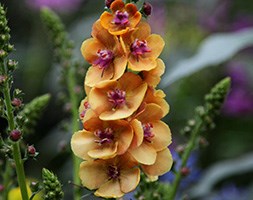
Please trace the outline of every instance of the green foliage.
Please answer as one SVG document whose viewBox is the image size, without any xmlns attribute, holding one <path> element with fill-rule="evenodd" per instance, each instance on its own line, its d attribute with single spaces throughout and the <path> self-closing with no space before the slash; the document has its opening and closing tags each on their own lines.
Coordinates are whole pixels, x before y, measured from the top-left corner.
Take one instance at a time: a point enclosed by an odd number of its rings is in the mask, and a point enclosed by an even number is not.
<svg viewBox="0 0 253 200">
<path fill-rule="evenodd" d="M 35 126 L 38 120 L 42 114 L 50 99 L 50 95 L 49 94 L 45 94 L 32 100 L 30 103 L 26 104 L 23 110 L 19 113 L 20 117 L 19 116 L 20 121 L 18 122 L 22 123 L 23 124 L 19 124 L 22 128 L 24 133 L 27 134 L 28 134 L 32 133 Z"/>
<path fill-rule="evenodd" d="M 43 182 L 44 188 L 44 200 L 59 200 L 63 199 L 64 193 L 63 193 L 61 184 L 58 179 L 56 175 L 55 175 L 47 169 L 43 168 L 42 173 Z"/>
<path fill-rule="evenodd" d="M 162 200 L 166 199 L 166 194 L 170 192 L 170 188 L 171 189 L 169 184 L 162 183 L 157 181 L 153 182 L 149 181 L 145 176 L 143 173 L 141 176 L 141 180 L 139 186 L 139 187 L 135 195 L 136 199 L 139 200 Z"/>
</svg>

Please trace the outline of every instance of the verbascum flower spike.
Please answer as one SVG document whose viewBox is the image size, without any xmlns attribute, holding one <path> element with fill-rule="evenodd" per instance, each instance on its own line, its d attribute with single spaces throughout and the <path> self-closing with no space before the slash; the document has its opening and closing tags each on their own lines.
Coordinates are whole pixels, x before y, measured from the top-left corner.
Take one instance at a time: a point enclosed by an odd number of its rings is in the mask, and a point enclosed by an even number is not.
<svg viewBox="0 0 253 200">
<path fill-rule="evenodd" d="M 41 11 L 41 17 L 44 24 L 47 29 L 50 36 L 53 42 L 52 42 L 54 46 L 53 46 L 56 62 L 63 64 L 64 61 L 71 58 L 72 54 L 73 44 L 69 40 L 67 34 L 65 30 L 65 26 L 63 24 L 60 19 L 54 12 L 47 8 L 43 8 Z"/>
<path fill-rule="evenodd" d="M 0 38 L 0 59 L 2 59 L 2 60 L 13 50 L 13 46 L 9 43 L 10 37 L 10 29 L 7 24 L 8 22 L 6 18 L 6 13 L 3 6 L 0 3 L 0 33 L 1 31 Z"/>
<path fill-rule="evenodd" d="M 44 200 L 59 200 L 63 199 L 64 194 L 62 190 L 62 186 L 58 179 L 56 175 L 55 175 L 47 169 L 43 168 L 42 173 L 43 182 L 44 190 Z"/>
<path fill-rule="evenodd" d="M 170 127 L 160 120 L 169 112 L 169 106 L 165 99 L 165 92 L 155 89 L 161 80 L 160 76 L 165 72 L 165 64 L 159 57 L 165 44 L 161 36 L 151 33 L 151 29 L 148 23 L 141 20 L 142 16 L 133 1 L 114 0 L 105 2 L 108 8 L 92 26 L 91 38 L 87 39 L 82 43 L 81 52 L 84 58 L 92 65 L 88 70 L 85 79 L 84 86 L 87 96 L 82 101 L 79 108 L 79 116 L 83 125 L 83 129 L 74 133 L 71 140 L 71 147 L 74 154 L 84 160 L 80 167 L 79 174 L 83 185 L 91 190 L 96 190 L 94 195 L 106 198 L 118 198 L 129 192 L 133 191 L 138 186 L 141 170 L 150 181 L 156 181 L 159 176 L 170 170 L 172 165 L 172 156 L 168 147 L 171 143 L 171 136 Z"/>
</svg>

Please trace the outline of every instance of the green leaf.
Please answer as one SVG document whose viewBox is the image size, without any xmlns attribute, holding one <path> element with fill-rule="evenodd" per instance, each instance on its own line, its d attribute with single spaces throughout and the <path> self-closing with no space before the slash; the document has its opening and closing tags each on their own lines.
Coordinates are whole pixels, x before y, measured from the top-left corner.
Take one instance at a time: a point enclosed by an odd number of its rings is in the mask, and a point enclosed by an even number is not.
<svg viewBox="0 0 253 200">
<path fill-rule="evenodd" d="M 244 49 L 253 45 L 253 28 L 249 28 L 251 29 L 246 29 L 238 32 L 228 33 L 221 33 L 212 35 L 202 42 L 196 55 L 188 59 L 183 60 L 174 66 L 171 70 L 167 70 L 167 73 L 165 74 L 161 83 L 161 87 L 166 87 L 171 84 L 180 79 L 190 75 L 206 67 L 215 66 L 224 62 L 228 60 L 234 56 L 243 49 Z"/>
</svg>

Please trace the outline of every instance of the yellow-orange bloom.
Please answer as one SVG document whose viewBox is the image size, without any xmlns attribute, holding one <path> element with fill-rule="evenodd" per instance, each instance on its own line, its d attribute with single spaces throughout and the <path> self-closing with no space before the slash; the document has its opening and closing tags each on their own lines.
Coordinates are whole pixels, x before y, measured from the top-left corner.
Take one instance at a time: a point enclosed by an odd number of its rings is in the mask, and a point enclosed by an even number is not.
<svg viewBox="0 0 253 200">
<path fill-rule="evenodd" d="M 157 64 L 155 68 L 149 71 L 143 71 L 142 74 L 143 80 L 148 83 L 149 86 L 155 87 L 159 84 L 161 79 L 161 74 L 162 76 L 165 70 L 165 66 L 164 63 L 161 59 L 157 59 Z"/>
<path fill-rule="evenodd" d="M 125 51 L 128 55 L 128 68 L 135 71 L 148 71 L 155 68 L 157 65 L 156 59 L 158 58 L 162 51 L 165 44 L 164 41 L 160 35 L 155 34 L 151 34 L 151 30 L 149 24 L 145 22 L 140 22 L 138 26 L 133 31 L 129 31 L 129 32 L 121 36 L 120 40 Z"/>
<path fill-rule="evenodd" d="M 121 77 L 125 70 L 127 62 L 127 58 L 121 46 L 121 45 L 116 36 L 111 35 L 109 32 L 100 25 L 100 21 L 94 22 L 92 35 L 93 37 L 86 40 L 82 43 L 81 50 L 83 57 L 92 65 L 87 72 L 85 80 L 85 85 L 92 87 L 96 84 L 102 81 L 107 80 L 115 80 Z"/>
<path fill-rule="evenodd" d="M 140 180 L 140 170 L 141 169 L 137 168 L 138 163 L 132 159 L 129 154 L 124 154 L 124 155 L 116 157 L 112 159 L 102 160 L 101 159 L 85 161 L 81 163 L 79 172 L 82 183 L 87 188 L 92 190 L 97 189 L 95 193 L 96 196 L 100 196 L 106 198 L 117 198 L 121 197 L 126 193 L 130 192 L 136 188 Z"/>
<path fill-rule="evenodd" d="M 71 143 L 71 147 L 73 152 L 79 157 L 85 160 L 87 160 L 91 158 L 95 159 L 99 158 L 104 159 L 115 157 L 117 155 L 121 155 L 125 153 L 130 145 L 132 140 L 133 135 L 133 131 L 131 127 L 128 122 L 123 120 L 107 121 L 103 121 L 98 118 L 92 118 L 87 120 L 84 124 L 85 129 L 77 132 L 72 136 Z"/>
<path fill-rule="evenodd" d="M 171 142 L 171 133 L 169 127 L 165 123 L 160 120 L 163 115 L 163 111 L 158 105 L 154 104 L 147 104 L 143 110 L 136 115 L 132 123 L 134 128 L 135 136 L 133 142 L 140 145 L 136 147 L 131 148 L 129 151 L 131 154 L 139 163 L 147 165 L 151 165 L 155 163 L 157 155 L 157 153 L 167 147 Z M 142 128 L 139 127 L 141 123 Z M 139 140 L 141 141 L 134 141 Z"/>
<path fill-rule="evenodd" d="M 126 118 L 133 114 L 138 108 L 142 102 L 147 89 L 147 84 L 137 75 L 131 72 L 127 72 L 117 81 L 105 81 L 98 84 L 94 87 L 91 90 L 88 97 L 88 101 L 90 105 L 92 110 L 99 115 L 100 120 L 114 120 Z"/>
<path fill-rule="evenodd" d="M 152 180 L 157 180 L 158 176 L 162 175 L 169 171 L 171 169 L 173 162 L 172 156 L 169 149 L 167 148 L 166 148 L 158 152 L 157 153 L 156 160 L 154 164 L 150 165 L 143 165 L 142 163 L 141 167 L 144 173 Z"/>
<path fill-rule="evenodd" d="M 101 25 L 106 29 L 113 35 L 121 35 L 136 27 L 136 26 L 140 21 L 142 16 L 135 5 L 131 3 L 126 4 L 121 0 L 115 0 L 111 5 L 110 7 L 111 13 L 107 11 L 103 12 L 100 18 L 101 22 Z"/>
<path fill-rule="evenodd" d="M 166 95 L 162 90 L 156 90 L 156 89 L 152 87 L 148 87 L 146 94 L 143 101 L 143 105 L 151 103 L 158 104 L 156 105 L 160 106 L 163 112 L 163 117 L 168 114 L 170 108 L 168 103 L 167 103 L 165 99 Z"/>
</svg>

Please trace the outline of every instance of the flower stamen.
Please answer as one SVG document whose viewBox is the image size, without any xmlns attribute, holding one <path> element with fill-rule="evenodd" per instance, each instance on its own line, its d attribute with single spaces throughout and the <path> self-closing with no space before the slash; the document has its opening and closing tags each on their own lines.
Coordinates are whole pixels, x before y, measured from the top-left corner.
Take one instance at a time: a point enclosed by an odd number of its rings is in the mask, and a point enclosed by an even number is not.
<svg viewBox="0 0 253 200">
<path fill-rule="evenodd" d="M 147 142 L 151 143 L 152 142 L 152 138 L 155 136 L 153 132 L 152 133 L 153 125 L 150 123 L 145 123 L 147 124 L 142 124 L 143 129 L 144 133 L 144 138 Z"/>
<path fill-rule="evenodd" d="M 100 145 L 107 144 L 113 142 L 114 137 L 113 130 L 111 128 L 107 128 L 103 131 L 99 129 L 94 132 L 94 135 L 98 137 L 100 139 L 96 140 L 94 141 Z"/>
<path fill-rule="evenodd" d="M 124 27 L 128 25 L 129 23 L 129 15 L 125 10 L 124 12 L 117 10 L 115 14 L 115 16 L 112 22 L 117 25 Z"/>
<path fill-rule="evenodd" d="M 148 41 L 144 40 L 135 39 L 135 41 L 131 44 L 130 48 L 131 52 L 137 59 L 138 62 L 139 60 L 139 56 L 140 56 L 148 52 L 151 52 L 151 49 L 148 47 L 147 42 Z"/>
<path fill-rule="evenodd" d="M 109 103 L 110 101 L 113 105 L 114 110 L 115 108 L 124 104 L 125 104 L 125 100 L 126 92 L 122 90 L 118 89 L 115 89 L 107 92 L 108 99 Z"/>
<path fill-rule="evenodd" d="M 115 180 L 119 178 L 120 174 L 120 172 L 117 166 L 113 165 L 110 165 L 108 168 L 108 174 L 110 181 L 111 179 Z"/>
<path fill-rule="evenodd" d="M 101 69 L 103 69 L 103 73 L 105 69 L 109 67 L 113 60 L 114 56 L 112 51 L 108 50 L 103 50 L 99 49 L 96 54 L 97 54 L 98 58 L 99 59 L 95 60 L 93 64 L 97 66 Z"/>
</svg>

